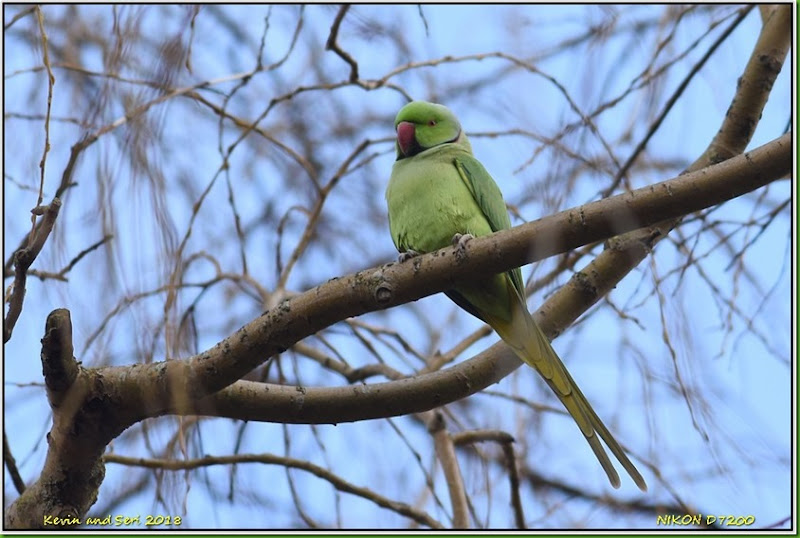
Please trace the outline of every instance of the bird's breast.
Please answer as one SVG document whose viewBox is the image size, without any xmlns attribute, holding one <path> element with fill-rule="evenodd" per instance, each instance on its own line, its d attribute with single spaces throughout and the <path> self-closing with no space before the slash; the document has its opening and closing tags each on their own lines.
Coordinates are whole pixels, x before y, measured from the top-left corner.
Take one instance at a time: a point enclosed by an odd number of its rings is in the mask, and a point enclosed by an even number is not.
<svg viewBox="0 0 800 538">
<path fill-rule="evenodd" d="M 470 233 L 476 236 L 488 234 L 492 230 L 451 160 L 447 159 L 426 159 L 412 158 L 396 161 L 386 195 L 388 205 L 391 233 L 397 247 L 401 250 L 414 250 L 420 252 L 429 252 L 450 245 L 453 235 Z"/>
</svg>

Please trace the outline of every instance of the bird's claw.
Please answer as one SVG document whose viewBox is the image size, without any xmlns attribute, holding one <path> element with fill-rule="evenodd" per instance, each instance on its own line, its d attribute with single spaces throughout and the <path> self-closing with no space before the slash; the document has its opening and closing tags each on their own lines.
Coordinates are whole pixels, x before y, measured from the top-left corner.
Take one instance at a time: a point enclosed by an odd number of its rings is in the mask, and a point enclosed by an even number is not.
<svg viewBox="0 0 800 538">
<path fill-rule="evenodd" d="M 464 234 L 456 233 L 452 239 L 452 243 L 455 248 L 456 246 L 456 254 L 457 258 L 461 260 L 466 258 L 466 244 L 475 237 L 470 233 Z"/>
<path fill-rule="evenodd" d="M 420 255 L 420 253 L 416 251 L 412 250 L 407 250 L 399 254 L 398 259 L 398 263 L 402 263 L 414 257 L 416 257 Z"/>
<path fill-rule="evenodd" d="M 472 234 L 466 233 L 467 234 L 455 233 L 452 239 L 452 245 L 461 247 L 469 241 L 475 238 Z"/>
</svg>

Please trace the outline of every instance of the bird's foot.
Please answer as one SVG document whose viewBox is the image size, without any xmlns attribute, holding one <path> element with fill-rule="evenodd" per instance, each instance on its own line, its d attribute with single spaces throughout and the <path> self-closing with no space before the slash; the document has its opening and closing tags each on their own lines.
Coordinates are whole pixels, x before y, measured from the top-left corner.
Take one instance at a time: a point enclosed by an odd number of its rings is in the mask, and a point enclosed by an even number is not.
<svg viewBox="0 0 800 538">
<path fill-rule="evenodd" d="M 398 263 L 402 263 L 414 257 L 418 257 L 421 253 L 413 250 L 407 250 L 399 254 L 398 259 Z"/>
<path fill-rule="evenodd" d="M 456 233 L 452 239 L 452 243 L 455 248 L 456 246 L 456 257 L 460 260 L 466 259 L 466 244 L 475 237 L 470 233 L 464 234 Z"/>
</svg>

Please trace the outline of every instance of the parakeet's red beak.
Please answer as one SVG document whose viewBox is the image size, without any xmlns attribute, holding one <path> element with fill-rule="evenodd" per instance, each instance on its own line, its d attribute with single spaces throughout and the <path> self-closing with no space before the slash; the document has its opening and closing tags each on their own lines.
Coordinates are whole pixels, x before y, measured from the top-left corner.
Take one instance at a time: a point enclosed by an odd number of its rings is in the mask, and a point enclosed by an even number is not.
<svg viewBox="0 0 800 538">
<path fill-rule="evenodd" d="M 407 157 L 412 155 L 419 150 L 415 135 L 415 125 L 412 123 L 403 121 L 397 125 L 397 140 L 398 146 L 402 154 Z"/>
</svg>

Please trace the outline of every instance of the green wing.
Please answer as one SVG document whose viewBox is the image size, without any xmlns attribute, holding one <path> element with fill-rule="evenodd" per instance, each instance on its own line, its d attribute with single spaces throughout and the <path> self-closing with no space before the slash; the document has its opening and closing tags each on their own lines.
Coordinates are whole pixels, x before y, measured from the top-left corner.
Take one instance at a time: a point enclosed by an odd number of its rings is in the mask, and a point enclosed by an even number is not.
<svg viewBox="0 0 800 538">
<path fill-rule="evenodd" d="M 511 224 L 507 209 L 501 192 L 496 183 L 480 162 L 471 155 L 460 155 L 454 159 L 454 164 L 459 174 L 469 189 L 491 227 L 492 231 L 497 231 L 511 228 Z M 507 272 L 521 298 L 525 297 L 524 287 L 520 268 Z"/>
</svg>

